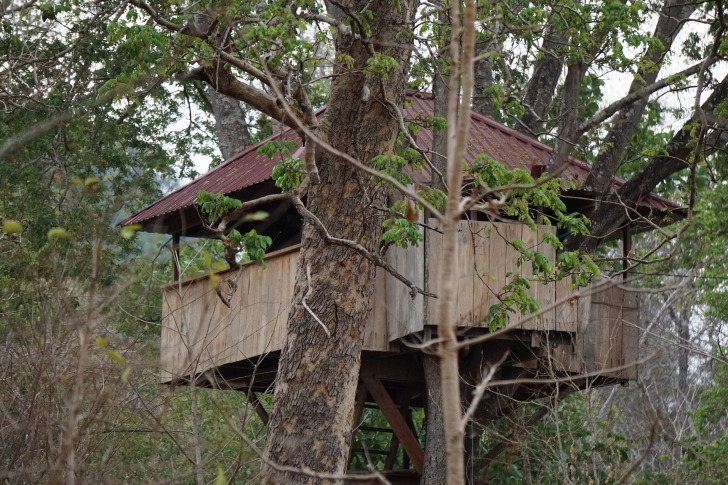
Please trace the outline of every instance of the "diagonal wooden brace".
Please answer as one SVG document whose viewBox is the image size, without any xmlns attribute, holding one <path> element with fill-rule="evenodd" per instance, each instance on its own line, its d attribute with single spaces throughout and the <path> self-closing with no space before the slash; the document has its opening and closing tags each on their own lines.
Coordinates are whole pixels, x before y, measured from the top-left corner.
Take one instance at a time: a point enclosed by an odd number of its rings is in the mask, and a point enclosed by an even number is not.
<svg viewBox="0 0 728 485">
<path fill-rule="evenodd" d="M 390 425 L 394 433 L 412 462 L 417 472 L 421 474 L 423 470 L 424 462 L 424 454 L 419 442 L 384 386 L 379 379 L 368 377 L 361 377 L 366 388 L 377 404 Z"/>
</svg>

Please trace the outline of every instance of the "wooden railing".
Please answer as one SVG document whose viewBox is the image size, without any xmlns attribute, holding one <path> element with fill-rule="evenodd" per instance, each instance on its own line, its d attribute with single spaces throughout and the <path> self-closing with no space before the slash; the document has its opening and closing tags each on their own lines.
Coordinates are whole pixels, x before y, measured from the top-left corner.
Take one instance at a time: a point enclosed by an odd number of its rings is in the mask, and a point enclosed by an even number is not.
<svg viewBox="0 0 728 485">
<path fill-rule="evenodd" d="M 294 286 L 299 250 L 299 246 L 295 246 L 266 256 L 267 270 L 253 263 L 244 264 L 240 270 L 222 272 L 168 285 L 163 288 L 163 310 L 161 340 L 161 380 L 165 382 L 184 376 L 194 375 L 224 364 L 257 357 L 282 348 L 286 333 L 286 323 Z M 228 307 L 222 302 L 225 295 L 231 295 Z M 219 288 L 224 297 L 218 295 Z M 227 282 L 234 284 L 234 289 Z"/>
<path fill-rule="evenodd" d="M 161 381 L 166 382 L 181 377 L 195 375 L 221 365 L 259 357 L 280 350 L 285 343 L 287 318 L 294 293 L 299 247 L 295 246 L 266 256 L 267 269 L 247 263 L 238 271 L 228 271 L 165 286 L 161 351 Z M 523 319 L 521 314 L 513 317 L 518 329 L 541 333 L 562 332 L 572 336 L 569 349 L 562 345 L 554 350 L 562 368 L 571 372 L 592 372 L 619 367 L 636 359 L 638 334 L 636 323 L 639 315 L 635 296 L 618 286 L 606 285 L 599 292 L 582 291 L 583 296 L 570 289 L 567 281 L 533 281 L 529 292 L 544 310 L 538 317 Z M 491 305 L 499 301 L 501 289 L 513 273 L 532 280 L 530 263 L 519 266 L 517 260 L 520 254 L 507 242 L 518 239 L 554 260 L 554 249 L 542 242 L 544 233 L 555 231 L 551 226 L 539 226 L 535 232 L 520 223 L 462 222 L 460 234 L 460 274 L 457 305 L 460 327 L 481 327 Z M 363 348 L 372 351 L 396 351 L 398 339 L 420 332 L 428 325 L 434 325 L 434 299 L 427 299 L 419 294 L 412 298 L 409 288 L 392 276 L 379 269 L 374 283 L 373 306 Z M 390 264 L 418 286 L 436 294 L 441 246 L 437 232 L 427 231 L 425 244 L 415 248 L 390 250 L 387 255 Z M 222 302 L 226 295 L 230 296 L 229 307 Z"/>
</svg>

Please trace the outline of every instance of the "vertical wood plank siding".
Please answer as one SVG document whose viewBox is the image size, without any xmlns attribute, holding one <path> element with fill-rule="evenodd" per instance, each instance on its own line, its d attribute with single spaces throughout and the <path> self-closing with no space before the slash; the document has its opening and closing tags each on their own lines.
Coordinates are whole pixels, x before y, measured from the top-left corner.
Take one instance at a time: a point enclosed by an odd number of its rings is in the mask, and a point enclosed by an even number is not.
<svg viewBox="0 0 728 485">
<path fill-rule="evenodd" d="M 638 359 L 639 312 L 637 295 L 617 286 L 603 285 L 601 290 L 579 296 L 569 288 L 568 281 L 534 281 L 530 262 L 518 265 L 519 252 L 509 243 L 515 239 L 522 241 L 526 248 L 537 249 L 553 262 L 556 255 L 554 249 L 542 242 L 544 234 L 556 232 L 554 227 L 540 226 L 534 231 L 522 224 L 462 221 L 460 231 L 458 297 L 459 326 L 464 327 L 481 327 L 491 305 L 498 303 L 500 289 L 516 275 L 528 279 L 531 286 L 528 292 L 545 311 L 538 317 L 525 319 L 516 328 L 536 332 L 564 332 L 572 335 L 572 351 L 560 347 L 559 367 L 572 372 L 596 372 L 625 365 Z M 259 356 L 281 349 L 285 343 L 287 318 L 292 298 L 298 259 L 298 246 L 273 253 L 266 258 L 267 270 L 249 263 L 240 270 L 219 273 L 212 279 L 205 277 L 168 285 L 164 287 L 161 341 L 161 381 L 166 382 L 181 377 L 197 374 L 221 365 Z M 396 351 L 396 340 L 424 329 L 426 325 L 435 325 L 433 300 L 426 305 L 422 294 L 411 297 L 409 288 L 379 268 L 375 278 L 373 308 L 365 336 L 365 351 Z M 416 285 L 437 295 L 437 277 L 442 246 L 440 233 L 428 230 L 426 244 L 405 249 L 391 248 L 386 256 L 392 266 Z M 233 280 L 237 286 L 228 308 L 217 295 L 213 281 Z M 618 378 L 635 378 L 636 370 L 631 368 L 606 374 Z M 514 315 L 511 321 L 519 321 L 524 315 Z"/>
</svg>

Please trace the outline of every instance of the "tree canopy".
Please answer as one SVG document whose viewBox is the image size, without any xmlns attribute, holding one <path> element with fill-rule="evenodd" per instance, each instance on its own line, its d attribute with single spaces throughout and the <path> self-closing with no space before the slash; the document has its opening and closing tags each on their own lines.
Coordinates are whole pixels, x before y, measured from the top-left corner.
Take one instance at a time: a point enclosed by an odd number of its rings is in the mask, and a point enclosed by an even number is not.
<svg viewBox="0 0 728 485">
<path fill-rule="evenodd" d="M 725 232 L 726 166 L 724 132 L 727 102 L 725 12 L 721 1 L 464 2 L 272 0 L 216 2 L 9 0 L 0 3 L 0 328 L 5 375 L 0 376 L 1 477 L 13 481 L 186 480 L 199 482 L 251 479 L 260 469 L 266 483 L 313 482 L 345 473 L 365 321 L 372 304 L 371 281 L 387 247 L 418 244 L 419 212 L 438 219 L 443 230 L 469 210 L 493 211 L 461 190 L 463 174 L 513 218 L 534 224 L 532 206 L 546 207 L 570 232 L 553 243 L 565 256 L 556 270 L 523 247 L 524 257 L 543 273 L 587 275 L 620 271 L 661 292 L 644 300 L 651 314 L 642 343 L 668 349 L 646 363 L 637 388 L 524 404 L 517 417 L 539 416 L 531 430 L 515 419 L 501 421 L 477 439 L 488 462 L 481 472 L 492 480 L 621 483 L 633 476 L 644 483 L 721 482 L 725 436 Z M 113 224 L 161 195 L 178 178 L 195 176 L 200 159 L 216 162 L 261 139 L 283 125 L 296 131 L 306 148 L 301 161 L 285 146 L 267 146 L 267 151 L 285 154 L 272 176 L 305 222 L 294 300 L 309 304 L 293 306 L 265 441 L 241 397 L 192 389 L 182 396 L 155 389 L 152 373 L 161 305 L 158 285 L 169 278 L 169 255 L 157 249 L 164 244 Z M 554 148 L 543 176 L 503 170 L 489 160 L 463 168 L 464 139 L 471 109 Z M 214 194 L 200 194 L 200 209 L 223 243 L 212 257 L 189 247 L 181 253 L 192 269 L 213 270 L 216 256 L 234 266 L 239 248 L 259 264 L 270 241 L 264 234 L 243 234 L 220 223 L 232 207 Z M 640 210 L 640 200 L 655 191 L 685 206 L 685 220 L 660 227 Z M 434 92 L 437 101 L 433 118 L 416 122 L 403 116 L 407 91 Z M 555 181 L 573 156 L 590 164 L 590 174 L 578 188 Z M 613 238 L 635 223 L 652 226 L 622 258 Z M 576 191 L 589 222 L 560 209 L 559 189 Z M 504 326 L 510 304 L 525 313 L 529 302 L 507 297 L 488 319 L 493 329 Z M 420 148 L 416 134 L 422 123 L 436 130 L 433 149 Z M 457 337 L 441 328 L 441 352 L 458 354 Z M 434 174 L 432 185 L 413 186 L 410 174 L 425 167 Z M 455 367 L 447 399 L 460 400 Z M 442 303 L 440 320 L 447 320 L 453 309 Z M 649 431 L 640 435 L 619 420 Z"/>
</svg>

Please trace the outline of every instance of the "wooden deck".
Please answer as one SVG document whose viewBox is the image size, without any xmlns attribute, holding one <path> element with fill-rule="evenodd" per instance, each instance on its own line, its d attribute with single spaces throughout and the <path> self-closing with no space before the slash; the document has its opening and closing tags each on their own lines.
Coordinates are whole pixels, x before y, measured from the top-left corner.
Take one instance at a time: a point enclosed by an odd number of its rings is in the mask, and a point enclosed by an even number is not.
<svg viewBox="0 0 728 485">
<path fill-rule="evenodd" d="M 164 287 L 161 347 L 161 382 L 167 382 L 200 374 L 217 367 L 242 361 L 255 362 L 282 349 L 286 335 L 286 324 L 296 276 L 299 248 L 295 246 L 266 256 L 267 270 L 251 263 L 244 265 L 242 269 L 170 284 Z M 618 286 L 608 285 L 578 294 L 568 289 L 568 282 L 532 281 L 530 292 L 544 310 L 541 316 L 526 319 L 514 328 L 534 333 L 530 344 L 535 348 L 546 349 L 554 364 L 563 372 L 578 373 L 598 372 L 623 366 L 637 359 L 639 331 L 636 324 L 639 316 L 636 295 Z M 460 235 L 460 276 L 458 296 L 459 324 L 463 329 L 479 327 L 490 306 L 498 301 L 498 292 L 514 273 L 533 281 L 530 264 L 516 265 L 519 254 L 507 241 L 521 239 L 527 247 L 535 247 L 552 260 L 556 257 L 553 248 L 542 243 L 543 233 L 555 231 L 554 227 L 540 226 L 534 232 L 523 224 L 462 221 Z M 375 283 L 374 302 L 369 329 L 365 336 L 364 349 L 373 352 L 396 352 L 400 349 L 399 340 L 413 334 L 421 335 L 428 326 L 434 325 L 434 302 L 418 294 L 413 300 L 407 287 L 390 275 L 378 269 Z M 441 249 L 440 237 L 436 232 L 428 231 L 426 244 L 405 250 L 391 248 L 386 257 L 392 265 L 416 284 L 436 294 L 439 256 Z M 215 292 L 220 281 L 233 281 L 236 288 L 227 307 Z M 606 374 L 621 379 L 634 378 L 635 372 L 631 367 Z M 568 335 L 552 343 L 549 335 Z M 515 316 L 512 321 L 519 322 L 522 316 Z"/>
</svg>

